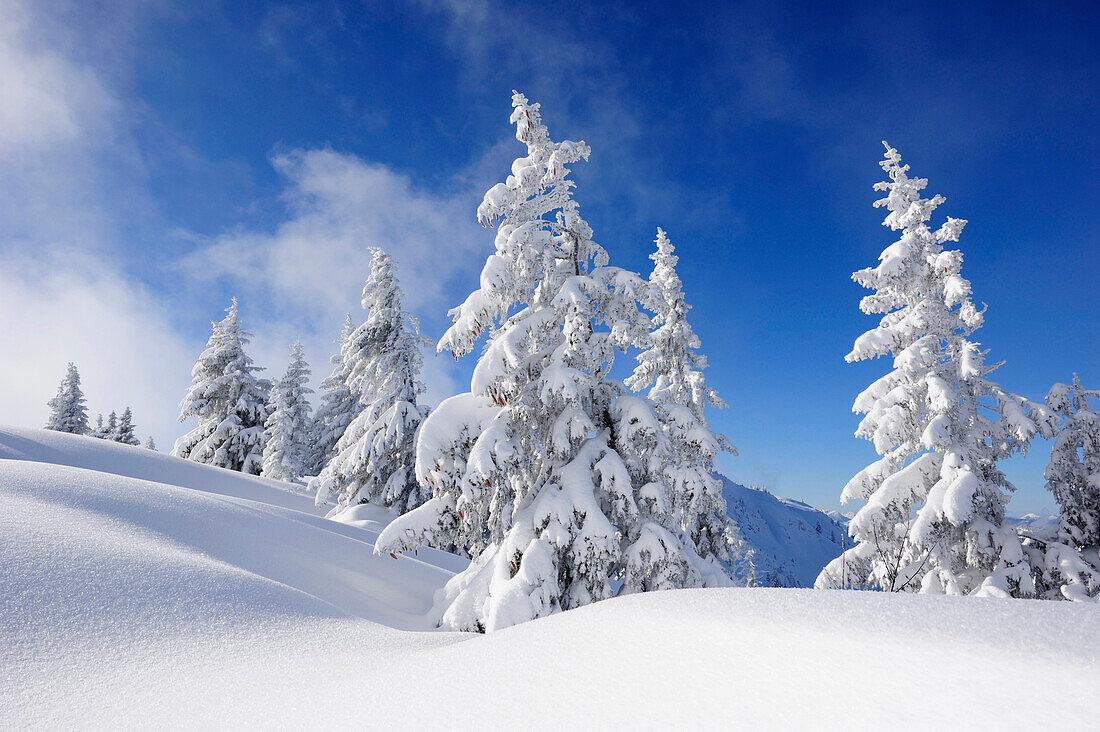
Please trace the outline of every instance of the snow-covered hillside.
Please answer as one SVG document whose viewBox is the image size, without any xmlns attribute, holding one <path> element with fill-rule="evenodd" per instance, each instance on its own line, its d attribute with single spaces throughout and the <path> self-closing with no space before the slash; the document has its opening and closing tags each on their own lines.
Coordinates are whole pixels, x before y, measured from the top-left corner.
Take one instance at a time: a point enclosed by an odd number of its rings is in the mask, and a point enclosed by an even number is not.
<svg viewBox="0 0 1100 732">
<path fill-rule="evenodd" d="M 802 502 L 780 498 L 763 489 L 750 488 L 734 483 L 723 476 L 723 491 L 729 515 L 739 525 L 743 537 L 753 549 L 757 585 L 772 587 L 811 587 L 822 568 L 843 551 L 841 543 L 846 530 L 835 518 Z"/>
<path fill-rule="evenodd" d="M 371 543 L 386 515 L 363 509 L 346 524 L 321 519 L 309 499 L 272 483 L 113 443 L 57 433 L 0 428 L 0 727 L 13 729 L 199 727 L 315 728 L 354 727 L 559 729 L 565 727 L 839 728 L 855 722 L 921 729 L 946 725 L 974 728 L 1095 725 L 1094 692 L 1100 682 L 1100 617 L 1094 607 L 1067 603 L 769 589 L 679 591 L 622 597 L 484 636 L 421 631 L 433 593 L 463 562 L 447 554 L 421 550 L 418 557 L 376 558 Z"/>
</svg>

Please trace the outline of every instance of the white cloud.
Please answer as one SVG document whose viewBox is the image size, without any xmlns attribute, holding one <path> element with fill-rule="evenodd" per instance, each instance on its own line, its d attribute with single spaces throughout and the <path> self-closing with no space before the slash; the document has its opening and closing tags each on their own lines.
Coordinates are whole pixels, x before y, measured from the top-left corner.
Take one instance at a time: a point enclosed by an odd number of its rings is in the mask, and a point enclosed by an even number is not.
<svg viewBox="0 0 1100 732">
<path fill-rule="evenodd" d="M 48 258 L 0 257 L 0 341 L 10 346 L 5 359 L 0 360 L 0 422 L 35 427 L 44 425 L 48 411 L 46 403 L 54 394 L 70 360 L 78 364 L 91 416 L 131 406 L 141 439 L 152 433 L 161 449 L 168 449 L 183 429 L 176 422 L 179 401 L 190 381 L 189 370 L 194 357 L 193 348 L 171 328 L 168 315 L 152 293 L 133 285 L 97 260 L 84 256 L 59 253 Z"/>
<path fill-rule="evenodd" d="M 134 116 L 97 70 L 59 51 L 52 39 L 58 24 L 49 7 L 10 0 L 0 0 L 0 232 L 0 249 L 31 251 L 59 244 L 87 251 L 106 251 L 117 246 L 127 222 L 137 219 L 153 207 L 144 188 L 145 169 L 131 133 Z"/>
<path fill-rule="evenodd" d="M 389 167 L 329 149 L 283 151 L 273 156 L 272 163 L 288 182 L 283 197 L 289 215 L 270 232 L 237 230 L 204 242 L 182 262 L 187 277 L 201 282 L 219 279 L 242 298 L 242 307 L 264 313 L 264 326 L 256 329 L 255 360 L 269 367 L 269 375 L 278 375 L 285 364 L 287 344 L 301 336 L 314 368 L 316 381 L 328 373 L 327 358 L 347 312 L 357 321 L 363 317 L 359 299 L 370 261 L 369 246 L 382 246 L 396 259 L 407 308 L 421 318 L 427 336 L 437 336 L 448 308 L 460 302 L 477 281 L 476 277 L 492 237 L 476 224 L 474 211 L 481 192 L 464 183 L 462 190 L 450 195 L 429 193 Z M 428 355 L 424 375 L 434 401 L 454 391 L 453 367 Z"/>
<path fill-rule="evenodd" d="M 88 126 L 106 117 L 116 105 L 94 72 L 72 62 L 50 49 L 34 42 L 33 20 L 25 6 L 10 0 L 0 0 L 0 157 L 23 155 L 50 146 L 74 142 L 83 136 Z"/>
<path fill-rule="evenodd" d="M 34 427 L 45 424 L 48 399 L 53 396 L 68 361 L 76 362 L 81 372 L 91 414 L 132 407 L 140 436 L 152 435 L 164 450 L 183 429 L 176 422 L 179 400 L 187 386 L 195 349 L 174 329 L 160 295 L 135 284 L 114 263 L 135 222 L 155 210 L 145 186 L 145 163 L 133 138 L 134 108 L 113 90 L 106 74 L 80 59 L 83 38 L 90 33 L 107 44 L 125 29 L 83 27 L 81 36 L 59 20 L 68 14 L 50 4 L 0 0 L 0 340 L 8 347 L 0 367 L 0 422 Z"/>
<path fill-rule="evenodd" d="M 476 273 L 487 238 L 475 222 L 473 200 L 469 195 L 449 197 L 428 193 L 388 167 L 329 149 L 283 151 L 272 158 L 273 164 L 289 183 L 283 197 L 290 215 L 271 232 L 237 231 L 217 237 L 186 258 L 185 270 L 198 279 L 228 277 L 247 290 L 270 297 L 274 309 L 284 315 L 329 315 L 357 307 L 370 259 L 369 246 L 382 246 L 397 260 L 399 277 L 406 292 L 407 305 L 416 310 L 434 307 L 451 300 L 446 289 L 460 273 Z"/>
</svg>

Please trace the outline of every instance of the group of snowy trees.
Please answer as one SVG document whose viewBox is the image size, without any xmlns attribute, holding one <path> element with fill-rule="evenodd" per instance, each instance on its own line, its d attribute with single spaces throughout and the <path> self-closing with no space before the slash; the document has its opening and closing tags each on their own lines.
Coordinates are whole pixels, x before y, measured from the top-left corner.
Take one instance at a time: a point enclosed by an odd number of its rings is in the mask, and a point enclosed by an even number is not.
<svg viewBox="0 0 1100 732">
<path fill-rule="evenodd" d="M 59 386 L 57 395 L 47 403 L 51 411 L 45 429 L 95 437 L 135 446 L 140 445 L 140 440 L 136 437 L 131 408 L 127 406 L 120 417 L 114 411 L 110 412 L 107 422 L 99 414 L 95 429 L 89 426 L 85 397 L 80 385 L 80 376 L 75 364 L 69 362 L 66 375 Z M 151 436 L 145 446 L 151 449 L 156 449 Z"/>
<path fill-rule="evenodd" d="M 103 439 L 107 439 L 135 446 L 141 444 L 135 433 L 131 409 L 127 406 L 121 416 L 117 415 L 115 411 L 111 411 L 105 424 L 101 413 L 97 418 L 97 426 L 90 432 L 91 436 Z"/>
<path fill-rule="evenodd" d="M 889 178 L 874 188 L 887 194 L 874 205 L 888 209 L 884 224 L 901 235 L 879 255 L 879 265 L 856 272 L 852 279 L 874 292 L 860 303 L 864 313 L 882 315 L 879 325 L 857 339 L 847 361 L 893 356 L 893 370 L 857 396 L 853 410 L 865 415 L 856 434 L 872 441 L 881 458 L 857 474 L 845 487 L 841 499 L 866 501 L 848 524 L 855 545 L 824 568 L 815 585 L 820 588 L 874 588 L 888 591 L 1026 597 L 1096 598 L 1100 589 L 1100 424 L 1088 401 L 1098 393 L 1083 390 L 1075 379 L 1073 386 L 1056 385 L 1041 405 L 1007 391 L 988 377 L 1000 364 L 988 364 L 979 344 L 969 339 L 983 322 L 983 312 L 971 302 L 971 283 L 961 275 L 962 252 L 942 246 L 957 239 L 967 221 L 950 217 L 934 232 L 927 224 L 944 197 L 922 198 L 927 179 L 911 178 L 897 151 L 889 146 L 881 166 Z M 1050 536 L 1023 536 L 1006 520 L 1005 507 L 1014 488 L 998 467 L 999 460 L 1026 450 L 1035 434 L 1055 440 L 1046 478 L 1060 509 L 1060 522 Z"/>
<path fill-rule="evenodd" d="M 466 630 L 493 630 L 623 593 L 732 584 L 731 569 L 744 554 L 736 528 L 728 521 L 719 483 L 711 471 L 714 454 L 732 446 L 708 427 L 702 409 L 722 403 L 702 378 L 706 360 L 694 350 L 700 345 L 684 317 L 687 312 L 669 240 L 659 231 L 655 270 L 649 280 L 611 265 L 574 200 L 568 166 L 590 155 L 584 142 L 552 141 L 538 107 L 516 92 L 511 120 L 528 153 L 514 162 L 507 180 L 488 190 L 477 212 L 481 225 L 496 229 L 495 250 L 485 261 L 478 289 L 450 313 L 454 323 L 436 345 L 460 358 L 486 330 L 489 339 L 474 371 L 470 392 L 448 398 L 423 421 L 415 446 L 415 480 L 432 497 L 390 524 L 376 541 L 376 551 L 393 553 L 425 545 L 469 553 L 471 566 L 448 582 L 436 608 L 436 620 L 444 627 Z M 643 350 L 629 386 L 609 377 L 616 351 Z"/>
<path fill-rule="evenodd" d="M 624 593 L 676 588 L 730 585 L 752 572 L 748 552 L 727 512 L 712 460 L 733 445 L 709 428 L 704 409 L 724 404 L 702 376 L 707 364 L 689 322 L 674 247 L 659 228 L 650 279 L 610 265 L 574 201 L 568 166 L 590 155 L 584 142 L 552 141 L 537 106 L 517 92 L 511 120 L 527 149 L 505 181 L 489 190 L 477 213 L 482 225 L 496 229 L 495 251 L 486 258 L 478 289 L 450 313 L 454 322 L 436 346 L 460 358 L 485 331 L 489 340 L 475 368 L 470 392 L 448 398 L 432 412 L 420 404 L 422 348 L 431 344 L 404 308 L 391 257 L 375 248 L 361 301 L 367 317 L 357 328 L 347 319 L 316 416 L 310 418 L 305 386 L 309 372 L 297 343 L 286 376 L 274 386 L 256 377 L 234 302 L 193 369 L 193 384 L 181 407 L 181 418 L 198 417 L 199 425 L 178 441 L 174 452 L 181 457 L 291 481 L 316 473 L 307 483 L 318 504 L 335 502 L 334 513 L 367 501 L 394 508 L 400 515 L 379 537 L 375 550 L 392 554 L 426 544 L 472 557 L 470 567 L 449 582 L 436 610 L 441 626 L 487 631 Z M 610 377 L 616 353 L 639 350 L 637 369 L 625 383 Z"/>
<path fill-rule="evenodd" d="M 402 513 L 378 536 L 375 552 L 394 554 L 426 545 L 470 556 L 471 562 L 437 597 L 436 620 L 442 627 L 483 632 L 624 593 L 745 583 L 752 573 L 751 554 L 728 515 L 712 461 L 734 446 L 709 426 L 704 410 L 725 405 L 703 377 L 707 362 L 690 324 L 674 247 L 660 227 L 649 278 L 611 265 L 573 197 L 569 166 L 590 156 L 585 142 L 552 141 L 536 104 L 515 92 L 511 122 L 527 153 L 514 161 L 507 179 L 488 190 L 476 214 L 482 226 L 495 229 L 494 249 L 484 262 L 479 287 L 449 314 L 454 322 L 435 346 L 459 359 L 488 334 L 467 393 L 451 396 L 431 412 L 420 403 L 423 336 L 403 305 L 391 257 L 375 247 L 361 300 L 367 317 L 357 327 L 349 314 L 314 416 L 307 397 L 310 372 L 300 341 L 293 344 L 287 373 L 275 383 L 262 379 L 244 347 L 250 342 L 234 300 L 195 365 L 179 419 L 196 418 L 199 424 L 175 443 L 173 455 L 308 486 L 318 504 L 335 503 L 334 513 L 371 501 Z M 880 457 L 846 484 L 841 501 L 865 501 L 848 525 L 855 544 L 821 571 L 816 587 L 1094 601 L 1100 594 L 1100 417 L 1091 401 L 1100 393 L 1058 383 L 1041 404 L 1009 392 L 989 377 L 997 367 L 972 338 L 984 319 L 961 272 L 963 254 L 944 245 L 957 241 L 967 221 L 950 217 L 934 231 L 929 223 L 943 196 L 922 197 L 928 181 L 910 176 L 897 151 L 887 145 L 878 206 L 887 209 L 884 225 L 901 234 L 881 254 L 877 265 L 854 273 L 853 280 L 871 290 L 859 307 L 880 322 L 857 339 L 847 361 L 890 356 L 894 367 L 857 397 L 853 410 L 864 415 L 856 434 L 871 441 Z M 1026 451 L 1035 435 L 1054 439 L 1046 484 L 1059 505 L 1059 523 L 1047 532 L 1019 531 L 1005 518 L 1012 485 L 998 466 L 1002 459 Z M 50 429 L 89 434 L 77 369 L 72 364 L 51 406 Z M 129 408 L 91 433 L 136 445 Z M 634 373 L 622 382 L 610 376 L 616 353 L 638 352 Z"/>
<path fill-rule="evenodd" d="M 314 416 L 308 399 L 310 371 L 300 341 L 292 344 L 290 362 L 284 376 L 274 383 L 256 376 L 261 370 L 244 351 L 252 336 L 241 324 L 235 297 L 223 320 L 212 325 L 212 335 L 192 371 L 192 384 L 181 404 L 180 421 L 196 417 L 198 425 L 176 441 L 173 455 L 229 469 L 295 483 L 306 481 L 320 505 L 334 498 L 337 511 L 370 500 L 405 511 L 415 507 L 428 497 L 411 470 L 414 439 L 427 410 L 416 402 L 424 388 L 419 379 L 422 340 L 415 320 L 403 311 L 392 259 L 381 249 L 373 248 L 370 272 L 363 290 L 362 304 L 369 315 L 356 329 L 349 315 L 331 363 L 334 371 L 322 382 L 321 404 Z"/>
</svg>

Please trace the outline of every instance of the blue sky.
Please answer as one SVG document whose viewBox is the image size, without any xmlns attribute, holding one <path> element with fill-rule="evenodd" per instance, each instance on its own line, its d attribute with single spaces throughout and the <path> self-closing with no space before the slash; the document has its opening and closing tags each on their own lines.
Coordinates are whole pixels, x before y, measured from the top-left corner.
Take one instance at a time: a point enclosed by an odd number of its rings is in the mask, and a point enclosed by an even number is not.
<svg viewBox="0 0 1100 732">
<path fill-rule="evenodd" d="M 855 439 L 851 400 L 889 367 L 886 362 L 843 363 L 853 339 L 875 322 L 856 308 L 863 291 L 849 279 L 892 241 L 872 203 L 884 138 L 947 200 L 939 212 L 970 220 L 959 243 L 977 300 L 990 306 L 980 339 L 1006 387 L 1035 399 L 1076 371 L 1087 384 L 1100 384 L 1095 214 L 1100 106 L 1100 16 L 1089 3 L 985 4 L 666 3 L 606 4 L 416 1 L 267 4 L 203 2 L 64 3 L 0 0 L 0 327 L 17 354 L 0 372 L 0 420 L 37 425 L 69 358 L 82 368 L 93 413 L 133 404 L 136 419 L 165 449 L 184 428 L 174 421 L 191 364 L 231 295 L 240 295 L 259 363 L 281 373 L 288 341 L 301 334 L 319 378 L 345 312 L 356 307 L 372 243 L 393 251 L 413 309 L 433 338 L 447 325 L 446 312 L 470 291 L 493 240 L 473 221 L 476 204 L 522 151 L 506 121 L 513 87 L 540 102 L 553 136 L 588 141 L 592 160 L 574 168 L 582 211 L 617 265 L 647 272 L 655 227 L 664 226 L 677 246 L 694 325 L 713 364 L 708 377 L 731 406 L 711 419 L 742 451 L 721 465 L 730 476 L 831 509 L 847 479 L 875 457 L 869 443 Z M 1020 488 L 1012 511 L 1039 511 L 1052 505 L 1041 488 L 1046 446 L 1038 444 L 1031 458 L 1007 466 Z M 427 374 L 436 397 L 461 389 L 472 364 L 431 359 Z"/>
</svg>

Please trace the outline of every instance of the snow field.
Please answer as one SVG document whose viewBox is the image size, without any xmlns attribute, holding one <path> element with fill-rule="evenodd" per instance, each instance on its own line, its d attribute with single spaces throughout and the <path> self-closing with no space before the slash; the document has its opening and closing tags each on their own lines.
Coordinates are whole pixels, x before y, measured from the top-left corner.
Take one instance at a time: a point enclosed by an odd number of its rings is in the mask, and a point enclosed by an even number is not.
<svg viewBox="0 0 1100 732">
<path fill-rule="evenodd" d="M 390 513 L 362 506 L 333 521 L 320 518 L 308 497 L 283 490 L 276 483 L 105 441 L 50 432 L 0 428 L 0 727 L 8 729 L 255 728 L 549 729 L 580 728 L 828 729 L 846 727 L 1088 728 L 1095 725 L 1095 690 L 1100 687 L 1100 616 L 1094 606 L 1072 603 L 805 590 L 713 589 L 661 592 L 617 598 L 482 636 L 422 631 L 434 593 L 463 562 L 431 550 L 395 560 L 372 555 L 372 541 Z"/>
</svg>

